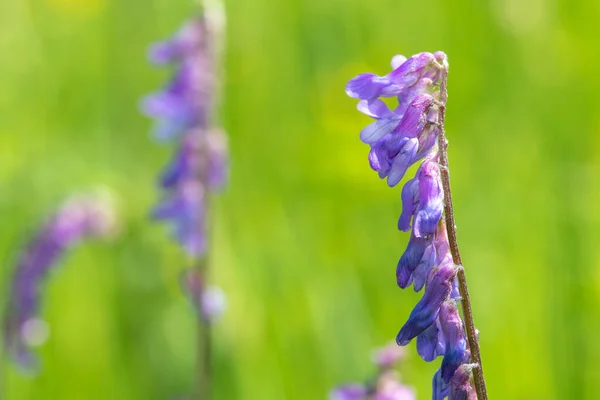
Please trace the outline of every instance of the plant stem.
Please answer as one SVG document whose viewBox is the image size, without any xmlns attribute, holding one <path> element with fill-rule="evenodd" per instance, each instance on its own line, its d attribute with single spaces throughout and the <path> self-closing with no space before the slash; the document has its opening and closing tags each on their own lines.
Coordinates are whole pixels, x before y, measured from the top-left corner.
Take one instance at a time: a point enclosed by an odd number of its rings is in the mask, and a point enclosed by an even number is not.
<svg viewBox="0 0 600 400">
<path fill-rule="evenodd" d="M 447 152 L 448 142 L 445 136 L 444 124 L 445 116 L 445 106 L 447 99 L 447 67 L 443 67 L 440 88 L 440 99 L 439 130 L 439 162 L 441 166 L 441 177 L 444 194 L 444 208 L 445 220 L 450 249 L 454 264 L 461 266 L 457 274 L 459 289 L 460 294 L 462 298 L 462 306 L 466 332 L 468 339 L 471 355 L 471 363 L 476 363 L 479 367 L 473 369 L 473 379 L 478 400 L 486 400 L 488 399 L 481 358 L 479 343 L 473 319 L 472 307 L 465 274 L 459 250 L 457 241 L 450 184 L 449 165 Z"/>
<path fill-rule="evenodd" d="M 198 386 L 197 388 L 199 400 L 210 400 L 211 396 L 212 360 L 212 335 L 210 323 L 198 315 L 197 320 L 197 376 Z M 206 287 L 208 267 L 206 258 L 201 262 L 197 264 L 197 269 L 201 277 L 202 285 Z"/>
</svg>

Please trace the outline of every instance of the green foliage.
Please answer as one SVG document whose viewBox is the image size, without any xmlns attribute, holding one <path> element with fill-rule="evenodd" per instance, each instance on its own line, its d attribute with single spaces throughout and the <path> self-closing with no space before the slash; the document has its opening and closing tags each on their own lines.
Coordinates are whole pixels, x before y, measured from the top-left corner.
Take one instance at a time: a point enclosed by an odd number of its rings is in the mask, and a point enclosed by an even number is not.
<svg viewBox="0 0 600 400">
<path fill-rule="evenodd" d="M 233 0 L 227 1 L 228 20 L 223 122 L 230 135 L 233 164 L 230 189 L 214 200 L 213 279 L 229 293 L 229 309 L 215 329 L 215 399 L 322 399 L 335 383 L 365 378 L 370 372 L 369 350 L 393 339 L 418 296 L 395 287 L 394 270 L 408 237 L 394 228 L 400 209 L 399 189 L 391 190 L 370 171 L 358 133 L 367 122 L 344 93 L 345 82 L 360 71 L 387 72 L 392 54 L 444 50 L 451 60 L 447 127 L 458 233 L 474 305 L 490 395 L 494 399 L 597 399 L 597 394 L 600 316 L 600 258 L 597 253 L 600 191 L 599 121 L 597 32 L 600 9 L 597 1 L 537 0 L 399 2 L 395 1 Z M 167 399 L 186 392 L 193 384 L 195 327 L 191 312 L 177 286 L 178 273 L 187 264 L 161 226 L 147 223 L 148 210 L 156 200 L 155 177 L 168 157 L 169 147 L 155 145 L 149 137 L 150 122 L 139 114 L 136 104 L 142 95 L 159 87 L 169 74 L 145 63 L 146 45 L 171 33 L 193 8 L 191 2 L 168 0 L 13 0 L 0 3 L 0 212 L 1 296 L 5 295 L 11 270 L 20 247 L 42 217 L 70 192 L 98 184 L 111 186 L 119 196 L 123 226 L 119 239 L 85 245 L 70 254 L 50 281 L 42 315 L 51 323 L 51 339 L 40 349 L 44 369 L 37 379 L 22 378 L 12 365 L 3 364 L 0 397 L 12 400 Z M 409 361 L 402 368 L 404 380 L 415 385 L 421 399 L 429 398 L 430 379 L 437 365 L 422 363 L 411 344 Z"/>
</svg>

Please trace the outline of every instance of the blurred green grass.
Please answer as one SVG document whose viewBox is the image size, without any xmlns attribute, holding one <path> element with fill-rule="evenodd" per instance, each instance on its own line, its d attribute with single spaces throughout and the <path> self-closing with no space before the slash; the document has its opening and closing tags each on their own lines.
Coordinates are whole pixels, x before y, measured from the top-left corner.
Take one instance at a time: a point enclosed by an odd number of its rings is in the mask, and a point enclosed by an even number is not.
<svg viewBox="0 0 600 400">
<path fill-rule="evenodd" d="M 388 72 L 391 55 L 440 50 L 448 53 L 451 66 L 447 125 L 458 231 L 474 305 L 490 395 L 494 399 L 597 399 L 600 347 L 596 337 L 600 324 L 600 258 L 597 254 L 600 186 L 598 71 L 600 58 L 596 49 L 600 4 L 596 1 L 509 0 L 414 3 L 397 1 L 229 0 L 223 122 L 231 137 L 232 167 L 231 187 L 215 201 L 214 280 L 229 293 L 229 310 L 216 329 L 215 390 L 216 399 L 321 399 L 338 382 L 363 379 L 370 373 L 369 350 L 392 339 L 420 295 L 396 288 L 393 270 L 409 236 L 394 228 L 400 210 L 399 189 L 391 190 L 370 171 L 357 133 L 367 122 L 342 91 L 347 80 L 361 71 Z M 118 241 L 88 244 L 71 253 L 49 282 L 43 314 L 51 326 L 51 338 L 40 350 L 44 372 L 34 380 L 21 377 L 12 365 L 3 365 L 2 392 L 5 399 L 166 399 L 189 390 L 193 373 L 194 321 L 177 285 L 177 276 L 186 261 L 165 237 L 164 227 L 149 224 L 145 216 L 156 198 L 153 182 L 170 151 L 149 140 L 150 122 L 137 113 L 138 98 L 162 85 L 169 73 L 149 66 L 144 59 L 148 43 L 169 35 L 194 8 L 190 1 L 14 0 L 0 4 L 0 238 L 2 297 L 19 247 L 43 217 L 68 193 L 97 184 L 110 185 L 119 196 L 124 228 Z M 401 368 L 404 380 L 414 385 L 421 399 L 429 397 L 431 376 L 438 365 L 421 362 L 411 344 L 409 361 Z"/>
</svg>

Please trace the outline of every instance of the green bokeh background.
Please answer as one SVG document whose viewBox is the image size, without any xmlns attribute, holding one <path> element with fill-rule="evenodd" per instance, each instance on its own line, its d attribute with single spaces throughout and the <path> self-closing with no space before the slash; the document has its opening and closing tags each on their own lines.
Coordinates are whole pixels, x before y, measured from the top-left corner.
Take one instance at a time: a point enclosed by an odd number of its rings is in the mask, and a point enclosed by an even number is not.
<svg viewBox="0 0 600 400">
<path fill-rule="evenodd" d="M 230 188 L 214 201 L 213 279 L 229 294 L 228 310 L 215 329 L 215 399 L 324 399 L 331 385 L 366 378 L 373 370 L 368 358 L 372 348 L 391 341 L 420 295 L 397 289 L 393 271 L 409 236 L 395 229 L 400 209 L 399 188 L 389 189 L 367 165 L 367 147 L 358 141 L 358 131 L 369 122 L 343 93 L 346 80 L 361 72 L 387 73 L 392 54 L 445 50 L 451 63 L 447 127 L 458 233 L 473 301 L 491 399 L 597 399 L 600 317 L 600 233 L 599 68 L 600 1 L 520 0 L 411 2 L 394 0 L 229 0 L 222 120 L 230 136 L 232 163 Z M 0 2 L 0 296 L 4 298 L 18 250 L 42 219 L 68 194 L 100 184 L 111 187 L 118 198 L 122 222 L 121 235 L 112 241 L 88 243 L 71 252 L 48 282 L 42 315 L 51 325 L 51 338 L 39 349 L 44 369 L 36 379 L 24 377 L 10 364 L 3 362 L 0 398 L 9 400 L 168 399 L 186 393 L 193 384 L 195 327 L 192 312 L 178 288 L 178 273 L 187 263 L 160 225 L 147 223 L 148 210 L 156 200 L 155 177 L 172 150 L 149 139 L 150 122 L 138 113 L 138 99 L 166 81 L 170 71 L 149 66 L 144 58 L 148 43 L 169 35 L 194 8 L 189 0 L 7 0 Z M 401 371 L 404 380 L 416 388 L 420 400 L 430 397 L 430 379 L 438 364 L 421 362 L 411 344 Z"/>
</svg>

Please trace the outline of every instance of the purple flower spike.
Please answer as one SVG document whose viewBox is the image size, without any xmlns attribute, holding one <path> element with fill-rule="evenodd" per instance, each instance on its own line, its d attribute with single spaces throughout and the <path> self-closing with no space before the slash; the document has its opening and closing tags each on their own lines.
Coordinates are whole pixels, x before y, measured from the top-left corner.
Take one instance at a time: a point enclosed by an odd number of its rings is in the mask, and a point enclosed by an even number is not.
<svg viewBox="0 0 600 400">
<path fill-rule="evenodd" d="M 457 307 L 455 300 L 448 300 L 442 304 L 439 314 L 440 323 L 446 342 L 446 349 L 441 367 L 442 377 L 446 382 L 449 382 L 457 368 L 466 361 L 467 343 L 465 337 L 463 325 Z"/>
<path fill-rule="evenodd" d="M 116 229 L 114 210 L 111 199 L 100 192 L 100 195 L 79 195 L 70 197 L 44 225 L 23 251 L 12 279 L 11 293 L 4 323 L 4 344 L 8 352 L 21 368 L 32 373 L 38 366 L 37 357 L 30 351 L 31 346 L 41 345 L 48 335 L 48 328 L 46 323 L 39 319 L 38 315 L 43 294 L 43 285 L 50 271 L 57 266 L 58 262 L 65 252 L 86 238 L 110 236 Z"/>
<path fill-rule="evenodd" d="M 337 387 L 330 392 L 329 396 L 329 400 L 365 400 L 368 393 L 365 385 L 359 384 L 348 384 L 346 385 Z"/>
<path fill-rule="evenodd" d="M 476 364 L 462 364 L 455 372 L 450 383 L 449 394 L 449 400 L 477 400 L 477 396 L 470 384 L 471 373 L 473 369 L 479 366 Z"/>
<path fill-rule="evenodd" d="M 433 53 L 420 53 L 408 58 L 396 55 L 391 62 L 393 71 L 386 75 L 362 74 L 349 81 L 345 91 L 352 97 L 359 99 L 358 110 L 376 120 L 360 131 L 360 140 L 370 146 L 368 158 L 371 168 L 392 187 L 398 184 L 412 165 L 423 160 L 414 177 L 405 183 L 401 193 L 402 211 L 398 220 L 398 229 L 406 232 L 412 229 L 408 244 L 397 265 L 396 276 L 398 287 L 405 288 L 412 284 L 416 293 L 425 286 L 425 292 L 396 337 L 397 345 L 404 346 L 416 337 L 418 354 L 427 362 L 443 355 L 442 365 L 433 378 L 433 400 L 443 400 L 450 394 L 451 399 L 471 399 L 467 380 L 459 381 L 458 372 L 470 357 L 465 331 L 457 307 L 457 302 L 461 301 L 456 275 L 459 270 L 453 260 L 460 260 L 456 251 L 451 254 L 447 231 L 455 231 L 454 226 L 448 226 L 442 219 L 446 207 L 440 162 L 447 166 L 444 147 L 439 142 L 443 129 L 443 114 L 447 97 L 446 85 L 448 62 L 446 54 L 440 51 Z M 477 371 L 478 390 L 486 391 L 482 375 Z M 394 107 L 381 99 L 395 96 L 398 104 Z M 370 399 L 381 400 L 388 397 L 370 396 Z M 460 389 L 450 389 L 451 381 L 455 387 Z M 474 352 L 474 357 L 479 360 L 478 352 Z"/>
<path fill-rule="evenodd" d="M 159 181 L 165 192 L 162 202 L 153 209 L 153 218 L 169 222 L 174 238 L 192 257 L 201 257 L 205 255 L 207 244 L 205 221 L 206 217 L 206 198 L 209 191 L 220 189 L 227 179 L 227 142 L 224 134 L 221 130 L 210 126 L 216 87 L 215 58 L 216 39 L 213 35 L 222 23 L 220 14 L 207 9 L 203 17 L 190 20 L 169 40 L 154 45 L 151 50 L 151 59 L 160 64 L 168 62 L 176 62 L 175 75 L 163 91 L 149 96 L 142 103 L 143 112 L 156 119 L 155 132 L 159 140 L 174 139 L 178 140 L 178 148 L 170 163 L 165 169 Z"/>
<path fill-rule="evenodd" d="M 436 229 L 443 212 L 443 190 L 441 184 L 439 166 L 435 163 L 431 161 L 425 161 L 422 165 L 418 172 L 419 192 L 419 205 L 415 215 L 414 226 L 414 233 L 416 237 L 421 237 L 433 234 Z"/>
<path fill-rule="evenodd" d="M 417 304 L 411 313 L 408 320 L 401 329 L 397 336 L 396 341 L 399 345 L 403 346 L 407 344 L 415 337 L 420 334 L 432 324 L 438 316 L 442 303 L 447 299 L 452 287 L 452 281 L 456 274 L 456 270 L 454 266 L 449 264 L 444 264 L 432 273 L 431 281 L 427 285 L 423 297 Z"/>
</svg>

